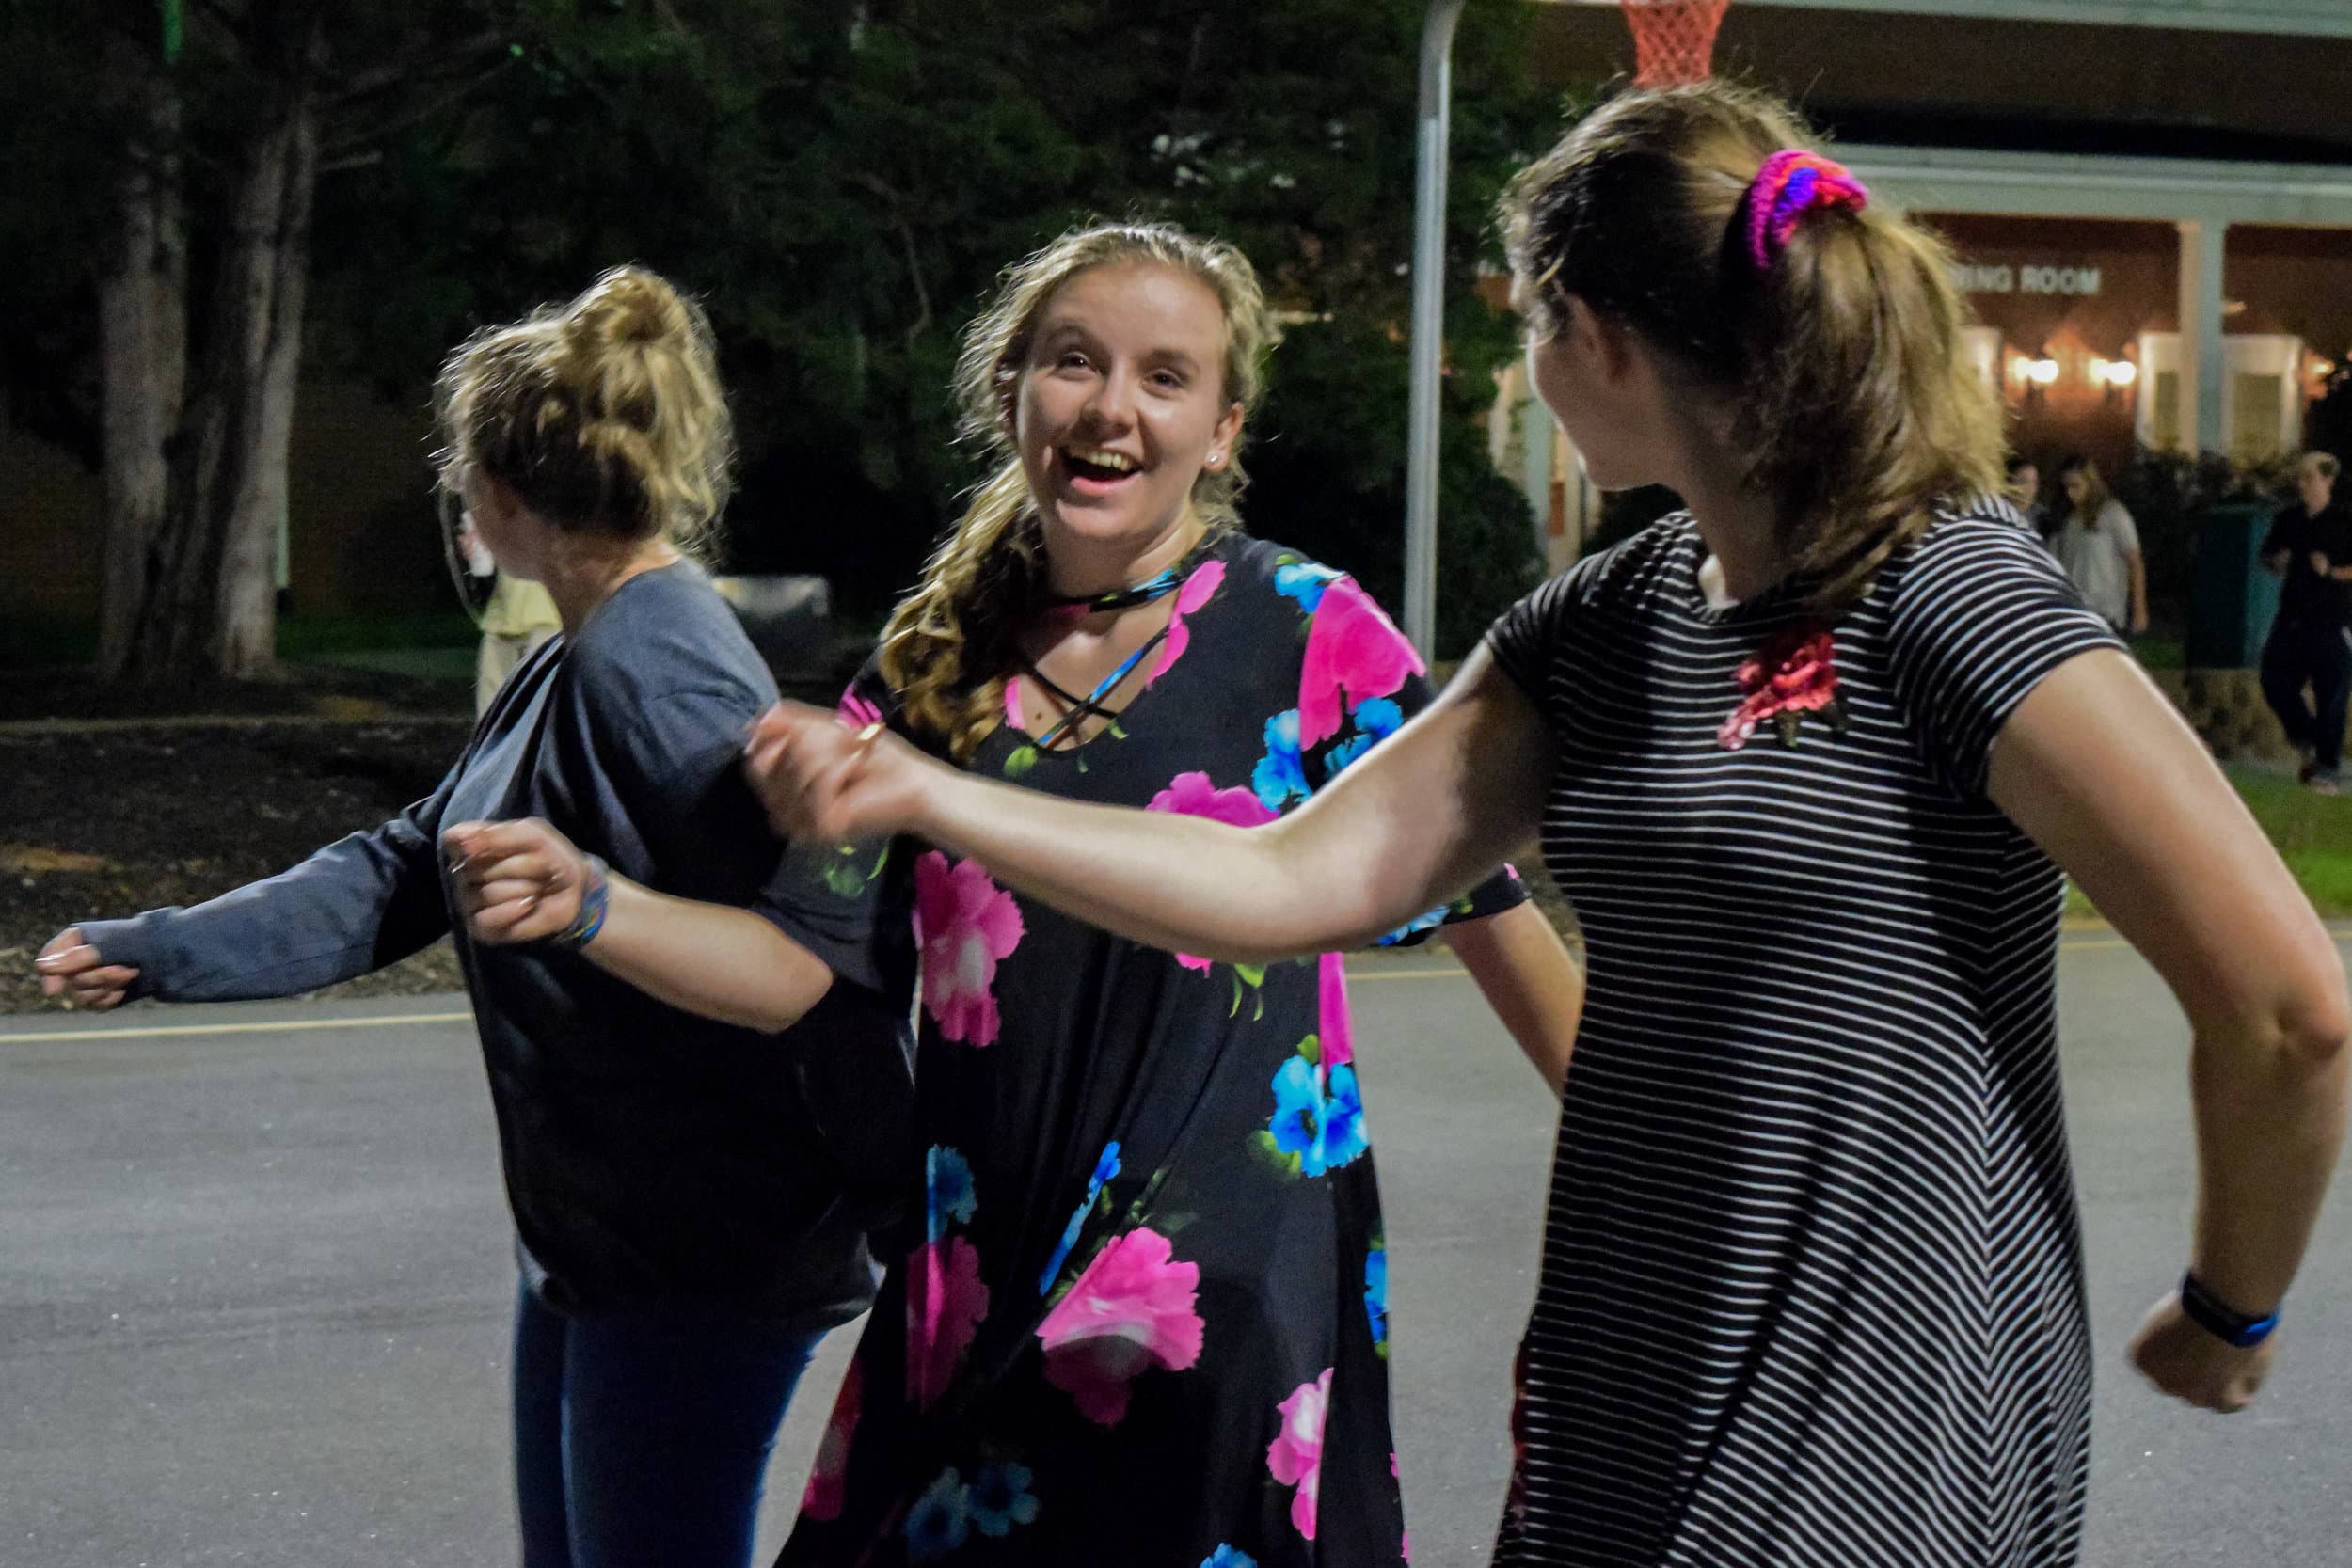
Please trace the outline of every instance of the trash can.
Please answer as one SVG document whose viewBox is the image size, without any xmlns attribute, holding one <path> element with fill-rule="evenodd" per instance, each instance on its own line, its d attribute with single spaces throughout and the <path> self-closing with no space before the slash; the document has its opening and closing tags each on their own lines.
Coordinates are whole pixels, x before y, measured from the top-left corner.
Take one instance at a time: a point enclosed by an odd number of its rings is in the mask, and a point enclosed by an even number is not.
<svg viewBox="0 0 2352 1568">
<path fill-rule="evenodd" d="M 2255 669 L 2278 607 L 2280 584 L 2260 563 L 2260 546 L 2278 509 L 2265 504 L 2233 504 L 2208 509 L 2198 519 L 2183 662 L 2191 670 Z"/>
<path fill-rule="evenodd" d="M 829 580 L 822 577 L 803 575 L 750 575 L 715 578 L 714 586 L 734 610 L 754 645 L 782 687 L 831 680 L 839 658 L 836 631 L 832 619 Z"/>
</svg>

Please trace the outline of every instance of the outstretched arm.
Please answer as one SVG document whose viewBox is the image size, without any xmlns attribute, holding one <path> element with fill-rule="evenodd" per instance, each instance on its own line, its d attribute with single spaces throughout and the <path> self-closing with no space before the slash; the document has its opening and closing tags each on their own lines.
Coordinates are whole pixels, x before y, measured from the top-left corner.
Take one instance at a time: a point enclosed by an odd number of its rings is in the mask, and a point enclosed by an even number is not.
<svg viewBox="0 0 2352 1568">
<path fill-rule="evenodd" d="M 1286 818 L 1247 830 L 1197 817 L 1074 803 L 964 774 L 926 758 L 888 733 L 850 734 L 829 711 L 783 705 L 755 727 L 746 764 L 779 832 L 827 841 L 906 831 L 985 865 L 995 879 L 1089 923 L 1147 944 L 1233 961 L 1255 962 L 1362 945 L 1470 886 L 1535 831 L 1549 768 L 1549 737 L 1537 709 L 1481 648 L 1439 700 Z"/>
<path fill-rule="evenodd" d="M 458 774 L 453 768 L 433 793 L 382 825 L 324 847 L 290 870 L 187 909 L 161 908 L 126 919 L 87 920 L 51 939 L 35 961 L 45 993 L 99 1011 L 144 995 L 170 1002 L 218 1002 L 294 995 L 381 969 L 423 948 L 446 933 L 449 923 L 433 841 Z"/>
<path fill-rule="evenodd" d="M 2158 970 L 2183 1006 L 2194 1032 L 2191 1069 L 2199 1158 L 2199 1196 L 2188 1263 L 2199 1280 L 2232 1307 L 2252 1314 L 2278 1307 L 2304 1254 L 2345 1132 L 2347 1007 L 2344 972 L 2328 932 L 2258 825 L 2186 725 L 2132 659 L 2115 651 L 2079 656 L 2047 676 L 2008 721 L 1992 754 L 1991 798 L 2072 875 L 2123 936 Z M 2163 1390 L 2213 1409 L 2238 1409 L 2249 1402 L 2268 1367 L 2271 1345 L 2237 1351 L 2189 1322 L 2170 1297 L 2149 1319 L 2131 1349 L 2135 1362 Z"/>
<path fill-rule="evenodd" d="M 601 924 L 580 952 L 592 962 L 667 1005 L 720 1022 L 775 1034 L 796 1022 L 826 994 L 834 977 L 825 963 L 771 922 L 745 910 L 661 894 L 607 872 L 602 877 L 606 907 Z M 474 940 L 492 946 L 547 941 L 575 928 L 593 878 L 587 858 L 552 826 L 539 819 L 454 825 L 443 836 L 454 865 L 459 905 Z"/>
</svg>

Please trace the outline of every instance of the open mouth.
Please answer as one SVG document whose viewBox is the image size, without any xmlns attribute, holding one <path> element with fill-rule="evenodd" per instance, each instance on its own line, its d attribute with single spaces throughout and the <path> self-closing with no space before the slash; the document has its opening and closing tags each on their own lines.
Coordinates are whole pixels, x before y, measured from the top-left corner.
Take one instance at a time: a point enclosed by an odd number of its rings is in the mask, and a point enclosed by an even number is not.
<svg viewBox="0 0 2352 1568">
<path fill-rule="evenodd" d="M 1137 476 L 1141 468 L 1140 461 L 1127 454 L 1101 449 L 1067 447 L 1060 450 L 1060 456 L 1075 485 L 1083 492 L 1103 493 L 1114 489 Z"/>
</svg>

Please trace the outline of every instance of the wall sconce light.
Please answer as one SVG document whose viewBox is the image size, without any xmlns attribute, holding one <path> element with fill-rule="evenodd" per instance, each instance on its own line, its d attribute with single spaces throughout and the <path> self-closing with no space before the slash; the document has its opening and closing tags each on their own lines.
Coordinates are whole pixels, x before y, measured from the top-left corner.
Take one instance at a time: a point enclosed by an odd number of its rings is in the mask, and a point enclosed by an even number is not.
<svg viewBox="0 0 2352 1568">
<path fill-rule="evenodd" d="M 2033 386 L 2045 388 L 2055 384 L 2059 377 L 2060 368 L 2058 359 L 2045 356 L 2026 361 L 2024 370 L 2025 377 Z"/>
<path fill-rule="evenodd" d="M 2114 390 L 2127 388 L 2135 384 L 2138 373 L 2137 365 L 2126 360 L 2110 360 L 2094 356 L 2089 362 L 2090 377 L 2093 383 Z"/>
</svg>

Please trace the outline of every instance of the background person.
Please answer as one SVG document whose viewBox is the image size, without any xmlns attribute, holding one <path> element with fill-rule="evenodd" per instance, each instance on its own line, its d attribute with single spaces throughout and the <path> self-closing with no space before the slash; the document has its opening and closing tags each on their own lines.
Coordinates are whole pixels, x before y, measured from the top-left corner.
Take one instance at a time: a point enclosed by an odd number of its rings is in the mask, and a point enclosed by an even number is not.
<svg viewBox="0 0 2352 1568">
<path fill-rule="evenodd" d="M 2261 682 L 2265 696 L 2299 754 L 2299 780 L 2319 793 L 2340 794 L 2347 705 L 2352 705 L 2352 510 L 2339 504 L 2334 494 L 2341 465 L 2333 454 L 2318 451 L 2305 454 L 2296 467 L 2298 499 L 2277 514 L 2261 547 L 2264 564 L 2282 580 L 2279 608 L 2262 655 Z"/>
</svg>

